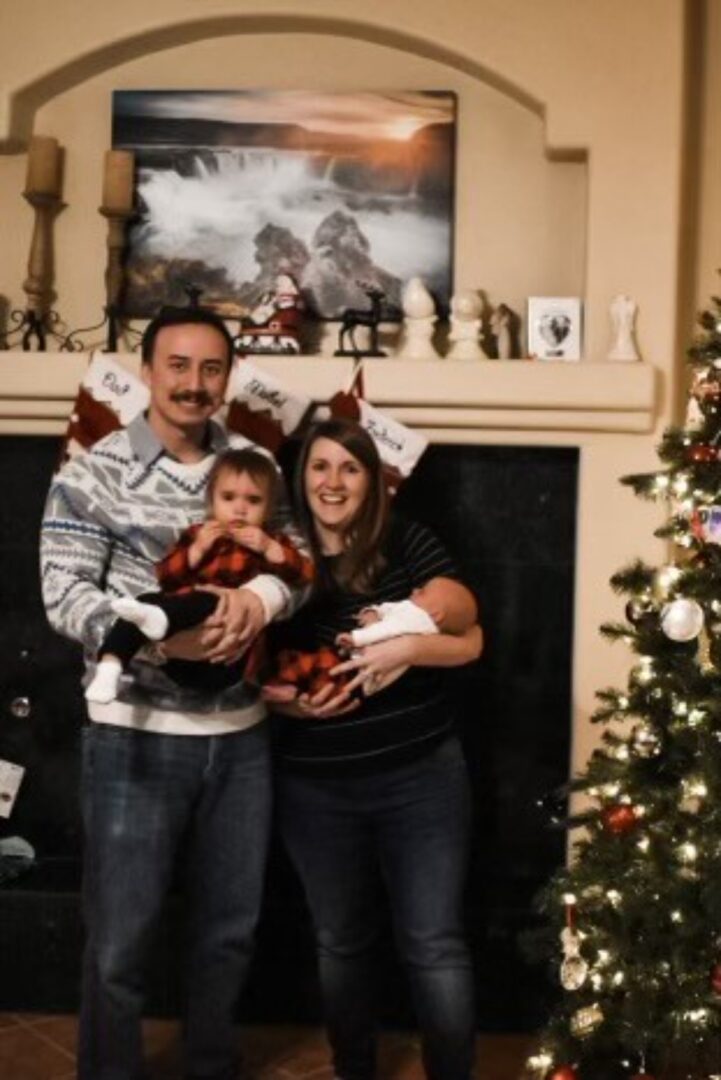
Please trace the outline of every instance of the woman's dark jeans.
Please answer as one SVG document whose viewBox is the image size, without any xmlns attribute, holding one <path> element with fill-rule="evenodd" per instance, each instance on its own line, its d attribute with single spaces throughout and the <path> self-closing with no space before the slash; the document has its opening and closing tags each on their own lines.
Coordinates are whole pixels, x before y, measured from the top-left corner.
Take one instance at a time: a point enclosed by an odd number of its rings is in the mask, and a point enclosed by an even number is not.
<svg viewBox="0 0 721 1080">
<path fill-rule="evenodd" d="M 237 1075 L 234 1016 L 237 998 L 247 974 L 262 894 L 271 807 L 271 787 L 268 733 L 264 724 L 236 733 L 205 737 L 156 734 L 92 723 L 83 730 L 83 810 L 85 831 L 84 902 L 87 934 L 79 1042 L 78 1080 L 138 1080 L 143 1077 L 141 1019 L 148 954 L 180 856 L 184 867 L 188 917 L 184 960 L 186 974 L 184 1027 L 187 1080 L 230 1080 Z"/>
<path fill-rule="evenodd" d="M 293 861 L 303 882 L 316 929 L 324 1008 L 337 1076 L 345 1080 L 369 1080 L 375 1073 L 375 997 L 373 956 L 379 931 L 379 888 L 385 886 L 390 902 L 396 943 L 408 973 L 418 1022 L 422 1036 L 425 1069 L 430 1080 L 469 1080 L 475 1047 L 472 967 L 463 932 L 462 908 L 469 839 L 470 795 L 465 765 L 458 741 L 452 738 L 430 754 L 409 765 L 369 775 L 325 779 L 283 772 L 276 787 L 283 834 Z"/>
</svg>

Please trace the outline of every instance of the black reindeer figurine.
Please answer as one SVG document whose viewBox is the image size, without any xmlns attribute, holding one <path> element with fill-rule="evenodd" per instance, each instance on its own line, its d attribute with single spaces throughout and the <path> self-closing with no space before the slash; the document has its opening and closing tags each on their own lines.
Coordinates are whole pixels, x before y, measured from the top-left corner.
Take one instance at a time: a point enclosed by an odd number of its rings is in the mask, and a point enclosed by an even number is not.
<svg viewBox="0 0 721 1080">
<path fill-rule="evenodd" d="M 370 309 L 347 308 L 341 315 L 338 343 L 338 348 L 335 352 L 334 356 L 373 357 L 381 357 L 386 355 L 379 347 L 378 329 L 381 321 L 381 314 L 382 302 L 385 295 L 383 291 L 373 286 L 363 286 L 363 290 L 370 301 Z M 360 326 L 369 328 L 369 345 L 367 349 L 360 349 L 357 344 L 354 331 Z M 343 345 L 347 334 L 350 341 L 350 348 Z"/>
</svg>

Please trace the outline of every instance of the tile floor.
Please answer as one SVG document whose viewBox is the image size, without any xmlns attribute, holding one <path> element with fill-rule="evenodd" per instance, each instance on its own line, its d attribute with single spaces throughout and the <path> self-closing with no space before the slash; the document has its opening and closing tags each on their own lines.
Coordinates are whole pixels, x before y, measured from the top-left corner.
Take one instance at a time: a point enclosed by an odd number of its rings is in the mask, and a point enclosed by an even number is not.
<svg viewBox="0 0 721 1080">
<path fill-rule="evenodd" d="M 62 1015 L 18 1014 L 0 1013 L 0 1080 L 74 1080 L 76 1018 Z M 243 1032 L 243 1046 L 249 1073 L 258 1080 L 331 1080 L 332 1076 L 327 1048 L 319 1029 L 289 1026 L 256 1026 Z M 518 1080 L 530 1043 L 528 1035 L 480 1036 L 478 1056 L 477 1080 Z M 177 1028 L 173 1021 L 151 1020 L 146 1023 L 146 1044 L 153 1080 L 180 1080 Z M 410 1034 L 388 1034 L 383 1036 L 381 1046 L 381 1074 L 384 1080 L 422 1080 L 417 1041 Z"/>
</svg>

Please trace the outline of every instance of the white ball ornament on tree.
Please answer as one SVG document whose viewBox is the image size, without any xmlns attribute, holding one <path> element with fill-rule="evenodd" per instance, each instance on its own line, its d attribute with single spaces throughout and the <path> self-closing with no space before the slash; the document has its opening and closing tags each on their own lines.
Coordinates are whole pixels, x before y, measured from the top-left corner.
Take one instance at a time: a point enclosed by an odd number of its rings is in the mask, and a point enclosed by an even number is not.
<svg viewBox="0 0 721 1080">
<path fill-rule="evenodd" d="M 661 613 L 661 626 L 664 633 L 669 639 L 678 642 L 687 642 L 697 638 L 704 626 L 704 616 L 702 607 L 694 600 L 678 598 L 665 605 Z"/>
</svg>

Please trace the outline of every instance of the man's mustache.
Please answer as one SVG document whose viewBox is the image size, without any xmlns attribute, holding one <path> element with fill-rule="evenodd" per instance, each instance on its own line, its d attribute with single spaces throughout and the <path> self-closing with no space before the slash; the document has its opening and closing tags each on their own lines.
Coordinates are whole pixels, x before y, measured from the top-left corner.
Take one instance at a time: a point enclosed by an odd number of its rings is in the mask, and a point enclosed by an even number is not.
<svg viewBox="0 0 721 1080">
<path fill-rule="evenodd" d="M 211 405 L 212 399 L 208 393 L 202 390 L 198 391 L 180 391 L 171 395 L 171 399 L 175 402 L 180 403 L 186 403 L 198 405 Z"/>
</svg>

